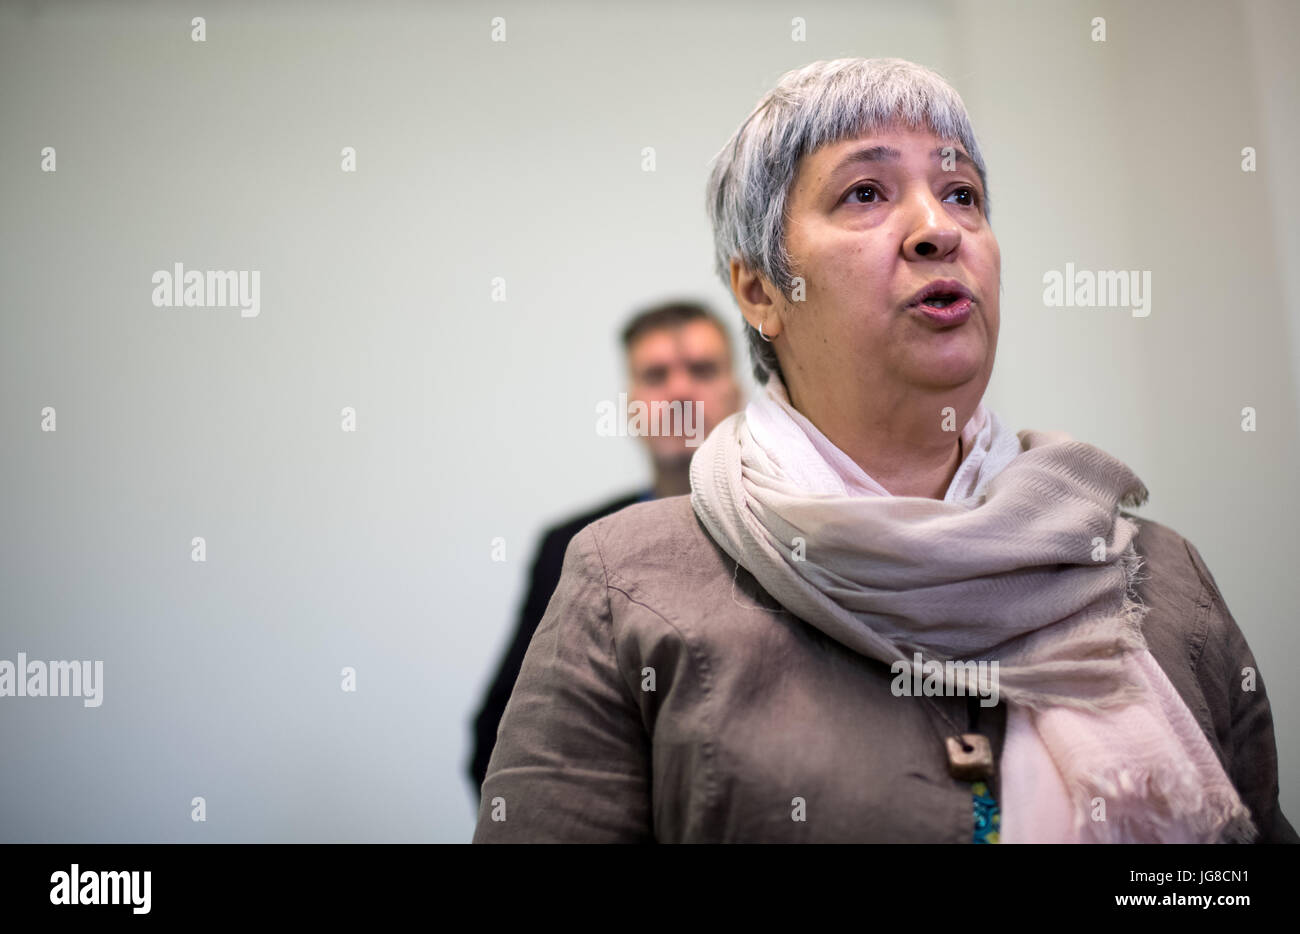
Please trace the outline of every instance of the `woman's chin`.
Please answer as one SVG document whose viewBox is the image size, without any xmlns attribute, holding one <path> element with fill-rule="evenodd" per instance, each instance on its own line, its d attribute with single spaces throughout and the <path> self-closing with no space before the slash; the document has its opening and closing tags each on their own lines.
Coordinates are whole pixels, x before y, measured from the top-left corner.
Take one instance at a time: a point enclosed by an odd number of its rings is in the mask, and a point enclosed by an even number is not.
<svg viewBox="0 0 1300 934">
<path fill-rule="evenodd" d="M 963 385 L 983 375 L 987 358 L 981 346 L 978 353 L 968 349 L 953 348 L 943 353 L 923 355 L 914 361 L 910 369 L 914 384 L 933 387 L 956 386 Z"/>
</svg>

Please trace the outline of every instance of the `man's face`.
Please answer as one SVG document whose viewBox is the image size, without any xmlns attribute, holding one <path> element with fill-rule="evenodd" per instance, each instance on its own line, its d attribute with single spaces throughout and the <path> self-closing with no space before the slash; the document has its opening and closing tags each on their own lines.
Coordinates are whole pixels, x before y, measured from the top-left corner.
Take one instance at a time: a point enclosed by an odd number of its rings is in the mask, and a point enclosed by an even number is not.
<svg viewBox="0 0 1300 934">
<path fill-rule="evenodd" d="M 659 418 L 659 406 L 664 403 L 691 402 L 699 411 L 692 415 L 703 428 L 698 440 L 708 436 L 716 425 L 738 409 L 740 394 L 732 369 L 729 349 L 723 334 L 710 322 L 697 319 L 676 327 L 649 331 L 633 342 L 628 354 L 630 380 L 629 401 L 641 401 L 649 406 L 653 418 Z M 657 464 L 670 467 L 688 461 L 698 447 L 686 445 L 688 438 L 680 436 L 645 436 L 644 440 Z"/>
</svg>

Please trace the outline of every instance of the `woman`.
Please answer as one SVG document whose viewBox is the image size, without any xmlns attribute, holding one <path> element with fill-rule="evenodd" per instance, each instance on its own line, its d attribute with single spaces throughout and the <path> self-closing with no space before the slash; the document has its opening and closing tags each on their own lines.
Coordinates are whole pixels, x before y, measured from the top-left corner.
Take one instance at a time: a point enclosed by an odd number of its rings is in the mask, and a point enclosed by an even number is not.
<svg viewBox="0 0 1300 934">
<path fill-rule="evenodd" d="M 567 549 L 562 580 L 526 655 L 484 782 L 476 841 L 1297 841 L 1277 802 L 1276 752 L 1263 683 L 1242 681 L 1257 665 L 1196 549 L 1170 529 L 1120 510 L 1146 500 L 1143 483 L 1115 457 L 1058 432 L 1011 432 L 981 402 L 994 363 L 999 325 L 1000 252 L 989 223 L 985 166 L 960 97 L 934 72 L 898 59 L 819 62 L 784 76 L 720 153 L 708 184 L 718 266 L 747 323 L 756 375 L 765 388 L 746 410 L 724 421 L 692 459 L 692 495 L 636 505 L 585 528 Z"/>
</svg>

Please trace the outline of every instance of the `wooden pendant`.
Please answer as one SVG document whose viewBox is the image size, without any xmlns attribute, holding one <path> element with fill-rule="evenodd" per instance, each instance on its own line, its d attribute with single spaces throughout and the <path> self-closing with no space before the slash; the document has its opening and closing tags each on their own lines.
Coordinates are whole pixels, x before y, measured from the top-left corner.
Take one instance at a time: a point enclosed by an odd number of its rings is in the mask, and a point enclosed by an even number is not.
<svg viewBox="0 0 1300 934">
<path fill-rule="evenodd" d="M 960 736 L 950 736 L 946 739 L 950 773 L 953 777 L 963 781 L 976 781 L 991 778 L 994 770 L 994 765 L 991 745 L 987 737 L 981 734 L 967 733 Z"/>
</svg>

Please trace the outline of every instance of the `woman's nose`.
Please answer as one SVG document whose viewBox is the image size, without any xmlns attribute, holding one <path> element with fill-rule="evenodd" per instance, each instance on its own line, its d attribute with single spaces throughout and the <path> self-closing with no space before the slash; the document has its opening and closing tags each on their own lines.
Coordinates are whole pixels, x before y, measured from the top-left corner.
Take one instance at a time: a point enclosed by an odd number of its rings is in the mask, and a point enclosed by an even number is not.
<svg viewBox="0 0 1300 934">
<path fill-rule="evenodd" d="M 910 232 L 904 242 L 904 253 L 910 259 L 944 259 L 956 251 L 961 241 L 961 228 L 950 216 L 933 194 L 926 190 L 910 199 Z"/>
</svg>

